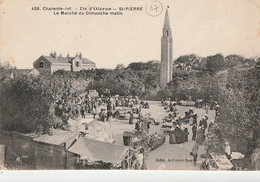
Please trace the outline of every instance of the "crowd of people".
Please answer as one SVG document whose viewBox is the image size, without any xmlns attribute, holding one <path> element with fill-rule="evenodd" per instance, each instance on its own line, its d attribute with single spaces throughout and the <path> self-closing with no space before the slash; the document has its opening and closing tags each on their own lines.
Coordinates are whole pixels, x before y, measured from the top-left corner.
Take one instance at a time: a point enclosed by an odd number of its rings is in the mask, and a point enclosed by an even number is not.
<svg viewBox="0 0 260 182">
<path fill-rule="evenodd" d="M 145 102 L 139 100 L 137 96 L 133 97 L 128 97 L 104 96 L 92 98 L 86 94 L 85 96 L 84 94 L 79 96 L 74 96 L 68 99 L 61 98 L 57 103 L 55 109 L 55 115 L 61 118 L 66 122 L 69 118 L 73 118 L 76 119 L 82 117 L 80 118 L 85 118 L 87 114 L 91 114 L 95 119 L 97 115 L 101 121 L 109 121 L 113 115 L 114 117 L 118 115 L 117 107 L 126 107 L 133 108 L 133 107 L 141 102 L 141 107 L 146 107 L 148 103 L 143 103 Z"/>
<path fill-rule="evenodd" d="M 202 115 L 198 121 L 198 114 L 194 112 L 193 107 L 186 111 L 184 117 L 178 117 L 178 112 L 176 108 L 176 102 L 169 99 L 162 100 L 162 104 L 164 108 L 169 114 L 164 118 L 164 123 L 171 123 L 173 126 L 172 133 L 170 133 L 170 137 L 169 142 L 172 143 L 180 143 L 188 141 L 188 137 L 189 133 L 188 129 L 184 126 L 189 124 L 191 126 L 192 138 L 191 136 L 192 141 L 195 141 L 194 145 L 192 148 L 191 154 L 193 158 L 194 165 L 196 166 L 197 162 L 199 147 L 200 145 L 204 146 L 207 153 L 207 144 L 206 146 L 207 140 L 208 132 L 212 130 L 214 123 L 220 115 L 220 111 L 218 103 L 214 101 L 215 116 L 213 121 L 209 121 L 208 112 L 210 103 L 204 103 L 205 107 L 205 114 Z M 200 170 L 209 170 L 209 161 L 207 156 L 205 159 L 200 165 Z M 231 151 L 229 143 L 226 140 L 225 145 L 225 149 L 224 153 L 230 160 Z M 221 131 L 219 127 L 215 127 L 214 130 L 214 134 L 221 140 L 223 140 L 221 136 Z M 198 100 L 196 106 L 201 108 L 203 104 L 202 100 Z"/>
</svg>

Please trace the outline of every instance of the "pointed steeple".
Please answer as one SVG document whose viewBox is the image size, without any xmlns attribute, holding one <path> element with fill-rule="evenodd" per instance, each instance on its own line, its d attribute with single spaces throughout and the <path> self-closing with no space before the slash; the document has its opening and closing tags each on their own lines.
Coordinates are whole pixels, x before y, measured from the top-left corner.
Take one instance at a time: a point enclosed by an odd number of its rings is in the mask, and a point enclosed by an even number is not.
<svg viewBox="0 0 260 182">
<path fill-rule="evenodd" d="M 168 9 L 166 9 L 166 11 L 164 23 L 164 27 L 162 28 L 166 29 L 170 29 L 170 22 L 169 18 Z"/>
</svg>

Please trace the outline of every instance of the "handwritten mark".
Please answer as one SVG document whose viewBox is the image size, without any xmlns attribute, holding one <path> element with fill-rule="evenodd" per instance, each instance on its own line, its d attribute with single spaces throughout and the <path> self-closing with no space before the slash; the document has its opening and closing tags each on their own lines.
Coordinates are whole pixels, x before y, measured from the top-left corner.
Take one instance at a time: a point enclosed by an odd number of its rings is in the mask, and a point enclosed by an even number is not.
<svg viewBox="0 0 260 182">
<path fill-rule="evenodd" d="M 146 4 L 146 13 L 149 15 L 154 17 L 160 15 L 162 13 L 163 9 L 162 3 L 158 1 L 152 1 Z"/>
</svg>

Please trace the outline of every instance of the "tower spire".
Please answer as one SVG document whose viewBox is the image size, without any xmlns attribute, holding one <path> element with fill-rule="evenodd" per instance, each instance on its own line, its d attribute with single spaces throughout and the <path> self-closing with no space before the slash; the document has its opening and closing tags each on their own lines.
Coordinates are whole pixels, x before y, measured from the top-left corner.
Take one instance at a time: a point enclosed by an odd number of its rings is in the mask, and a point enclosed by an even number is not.
<svg viewBox="0 0 260 182">
<path fill-rule="evenodd" d="M 166 9 L 165 17 L 162 32 L 163 34 L 161 40 L 161 66 L 160 81 L 160 85 L 162 89 L 166 88 L 168 82 L 172 81 L 173 69 L 172 65 L 173 57 L 173 38 L 171 32 L 170 23 L 169 18 L 168 9 Z"/>
<path fill-rule="evenodd" d="M 162 28 L 166 29 L 170 29 L 170 22 L 169 18 L 168 9 L 166 9 L 166 11 L 164 23 L 164 27 Z"/>
</svg>

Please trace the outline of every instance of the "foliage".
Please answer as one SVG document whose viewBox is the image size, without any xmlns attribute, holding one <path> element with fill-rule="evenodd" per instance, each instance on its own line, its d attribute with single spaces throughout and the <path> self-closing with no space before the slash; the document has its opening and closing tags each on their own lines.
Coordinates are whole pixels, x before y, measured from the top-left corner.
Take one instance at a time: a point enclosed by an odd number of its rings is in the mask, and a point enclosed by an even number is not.
<svg viewBox="0 0 260 182">
<path fill-rule="evenodd" d="M 122 64 L 118 64 L 115 69 L 117 70 L 124 69 L 125 69 L 125 66 Z"/>
<path fill-rule="evenodd" d="M 259 68 L 255 67 L 250 69 L 233 69 L 219 75 L 218 74 L 219 96 L 219 103 L 221 110 L 220 109 L 221 114 L 219 120 L 222 124 L 224 133 L 227 138 L 231 138 L 234 142 L 235 141 L 239 140 L 240 146 L 238 147 L 248 149 L 244 152 L 250 152 L 260 144 L 260 124 L 259 117 L 260 109 L 259 111 L 260 95 L 260 72 Z M 246 146 L 241 146 L 242 141 Z"/>
<path fill-rule="evenodd" d="M 160 68 L 159 63 L 150 62 L 146 63 L 138 62 L 140 63 L 131 63 L 127 68 L 123 69 L 108 70 L 106 69 L 96 69 L 95 74 L 93 78 L 94 81 L 89 85 L 87 89 L 96 89 L 100 94 L 104 95 L 105 90 L 108 89 L 111 91 L 111 94 L 117 94 L 125 96 L 130 95 L 137 95 L 146 98 L 150 95 L 152 91 L 156 90 L 159 84 L 159 80 Z"/>
<path fill-rule="evenodd" d="M 32 132 L 48 133 L 50 128 L 58 124 L 61 128 L 67 121 L 70 113 L 66 113 L 69 115 L 65 117 L 66 112 L 62 112 L 64 115 L 55 115 L 55 109 L 59 103 L 63 103 L 64 108 L 68 107 L 73 99 L 74 98 L 85 92 L 86 84 L 88 86 L 89 80 L 78 76 L 77 74 L 73 75 L 68 74 L 65 72 L 61 71 L 52 75 L 46 74 L 42 74 L 38 77 L 28 76 L 20 76 L 1 83 L 0 89 L 0 114 L 2 129 L 10 131 L 17 131 L 25 133 Z"/>
</svg>

